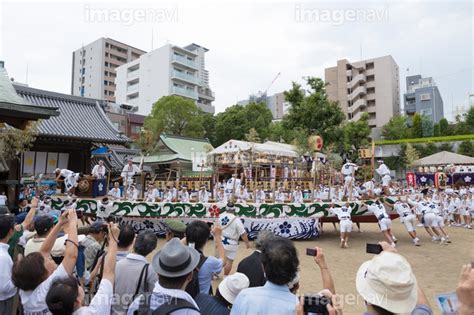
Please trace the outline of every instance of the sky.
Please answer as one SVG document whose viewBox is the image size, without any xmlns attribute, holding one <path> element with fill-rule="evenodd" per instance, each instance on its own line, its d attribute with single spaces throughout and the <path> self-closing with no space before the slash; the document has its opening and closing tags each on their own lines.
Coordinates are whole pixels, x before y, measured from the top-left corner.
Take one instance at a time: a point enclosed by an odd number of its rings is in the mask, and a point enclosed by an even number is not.
<svg viewBox="0 0 474 315">
<path fill-rule="evenodd" d="M 445 116 L 452 120 L 452 112 L 459 106 L 468 107 L 468 93 L 474 93 L 474 51 L 473 2 L 452 0 L 440 1 L 294 1 L 208 1 L 100 2 L 62 1 L 58 2 L 24 1 L 0 1 L 0 60 L 4 60 L 9 75 L 19 82 L 26 82 L 32 87 L 70 94 L 72 51 L 101 37 L 109 37 L 147 51 L 169 43 L 180 46 L 195 43 L 210 49 L 206 56 L 206 66 L 210 73 L 210 85 L 216 96 L 214 104 L 217 113 L 260 90 L 265 90 L 277 74 L 282 73 L 267 92 L 271 94 L 290 89 L 292 80 L 302 84 L 305 76 L 324 77 L 324 68 L 335 66 L 338 59 L 356 61 L 391 54 L 400 67 L 400 93 L 406 92 L 405 79 L 407 73 L 433 77 L 439 87 L 444 103 Z"/>
</svg>

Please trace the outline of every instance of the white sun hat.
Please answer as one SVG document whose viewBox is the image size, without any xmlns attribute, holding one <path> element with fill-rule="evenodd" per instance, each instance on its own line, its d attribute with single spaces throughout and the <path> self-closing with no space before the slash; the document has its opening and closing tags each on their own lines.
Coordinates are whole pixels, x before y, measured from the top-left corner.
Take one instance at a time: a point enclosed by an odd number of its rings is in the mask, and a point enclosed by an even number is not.
<svg viewBox="0 0 474 315">
<path fill-rule="evenodd" d="M 221 282 L 218 287 L 220 293 L 222 297 L 228 301 L 229 303 L 233 304 L 238 294 L 243 290 L 249 287 L 249 280 L 246 275 L 242 273 L 237 272 L 230 275 L 225 278 Z"/>
<path fill-rule="evenodd" d="M 358 270 L 356 278 L 356 287 L 359 294 L 369 303 L 383 308 L 394 313 L 409 313 L 415 308 L 417 301 L 417 282 L 410 265 L 406 259 L 397 253 L 389 252 L 383 252 L 372 259 L 363 263 Z"/>
</svg>

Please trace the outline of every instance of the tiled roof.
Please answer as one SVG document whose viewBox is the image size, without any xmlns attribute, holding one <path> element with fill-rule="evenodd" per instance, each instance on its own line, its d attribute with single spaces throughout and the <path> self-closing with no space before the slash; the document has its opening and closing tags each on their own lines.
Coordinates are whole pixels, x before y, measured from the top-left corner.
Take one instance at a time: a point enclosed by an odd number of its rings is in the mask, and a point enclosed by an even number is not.
<svg viewBox="0 0 474 315">
<path fill-rule="evenodd" d="M 29 120 L 46 119 L 50 117 L 59 115 L 55 108 L 46 108 L 42 106 L 36 106 L 19 96 L 16 92 L 5 68 L 0 65 L 0 113 L 5 119 L 5 116 L 19 118 L 23 118 Z"/>
<path fill-rule="evenodd" d="M 128 149 L 124 147 L 117 147 L 119 146 L 113 147 L 109 146 L 109 153 L 102 155 L 96 155 L 91 158 L 90 165 L 90 171 L 97 163 L 98 165 L 99 160 L 103 160 L 107 170 L 111 170 L 112 173 L 120 173 L 125 165 L 128 158 L 132 158 L 136 157 L 140 155 L 140 151 L 135 149 Z"/>
<path fill-rule="evenodd" d="M 18 85 L 14 85 L 17 93 L 26 100 L 33 104 L 49 108 L 55 107 L 59 109 L 60 115 L 40 122 L 38 127 L 40 136 L 45 136 L 63 138 L 68 138 L 107 143 L 125 143 L 130 141 L 127 137 L 123 136 L 113 125 L 100 106 L 100 100 L 86 98 L 53 92 Z"/>
</svg>

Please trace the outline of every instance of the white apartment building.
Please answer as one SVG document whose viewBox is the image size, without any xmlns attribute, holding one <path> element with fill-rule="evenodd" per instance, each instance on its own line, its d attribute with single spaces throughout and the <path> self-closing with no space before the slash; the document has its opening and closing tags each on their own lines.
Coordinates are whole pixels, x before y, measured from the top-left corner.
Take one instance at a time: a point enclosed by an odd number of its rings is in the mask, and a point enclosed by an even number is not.
<svg viewBox="0 0 474 315">
<path fill-rule="evenodd" d="M 72 61 L 72 70 L 71 93 L 72 95 L 98 99 L 115 102 L 115 80 L 116 74 L 115 69 L 119 66 L 136 59 L 146 52 L 115 40 L 108 38 L 100 38 L 95 41 L 73 52 Z"/>
<path fill-rule="evenodd" d="M 151 111 L 153 104 L 163 96 L 176 95 L 191 99 L 205 112 L 214 113 L 214 95 L 209 86 L 209 74 L 205 67 L 205 53 L 209 50 L 194 43 L 184 47 L 168 44 L 162 47 L 140 56 L 140 58 L 117 68 L 116 91 L 117 102 L 139 106 L 139 114 L 148 115 Z"/>
<path fill-rule="evenodd" d="M 389 121 L 392 116 L 400 113 L 399 69 L 399 68 L 392 56 L 385 56 L 356 62 L 350 62 L 344 59 L 337 62 L 337 66 L 325 69 L 325 80 L 328 85 L 326 88 L 329 100 L 337 101 L 345 114 L 347 119 L 357 121 L 361 116 L 365 112 L 369 114 L 369 119 L 368 123 L 371 128 L 377 128 L 381 127 Z"/>
</svg>

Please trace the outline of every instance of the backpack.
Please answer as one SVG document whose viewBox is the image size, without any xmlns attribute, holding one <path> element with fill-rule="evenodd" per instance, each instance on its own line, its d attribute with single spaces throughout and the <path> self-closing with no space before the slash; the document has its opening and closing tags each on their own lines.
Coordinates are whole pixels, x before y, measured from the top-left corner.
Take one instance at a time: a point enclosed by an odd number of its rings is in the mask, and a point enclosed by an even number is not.
<svg viewBox="0 0 474 315">
<path fill-rule="evenodd" d="M 189 294 L 195 299 L 196 295 L 200 293 L 200 287 L 199 283 L 198 274 L 200 269 L 207 259 L 208 257 L 204 256 L 204 254 L 200 251 L 199 250 L 200 255 L 200 259 L 198 264 L 196 268 L 194 269 L 193 274 L 192 280 L 190 281 L 186 287 L 185 291 Z"/>
<path fill-rule="evenodd" d="M 194 305 L 186 300 L 179 298 L 164 295 L 160 295 L 160 300 L 165 300 L 166 302 L 154 310 L 150 309 L 150 304 L 152 294 L 148 293 L 141 296 L 140 299 L 139 308 L 134 311 L 134 315 L 167 315 L 178 310 L 185 309 L 190 309 L 194 310 L 199 311 Z"/>
</svg>

